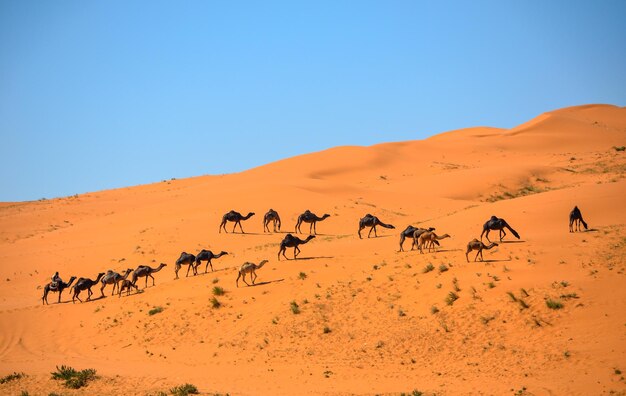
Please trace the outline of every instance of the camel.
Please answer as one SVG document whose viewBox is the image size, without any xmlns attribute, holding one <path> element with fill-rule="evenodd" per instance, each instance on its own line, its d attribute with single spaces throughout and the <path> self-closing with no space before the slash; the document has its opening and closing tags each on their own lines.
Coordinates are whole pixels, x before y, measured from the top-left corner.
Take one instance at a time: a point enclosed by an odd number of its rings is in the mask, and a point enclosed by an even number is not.
<svg viewBox="0 0 626 396">
<path fill-rule="evenodd" d="M 222 221 L 220 225 L 219 232 L 221 233 L 222 227 L 227 234 L 227 231 L 225 226 L 227 221 L 235 222 L 232 233 L 234 233 L 237 225 L 239 225 L 242 233 L 244 233 L 241 224 L 241 220 L 246 220 L 255 215 L 254 211 L 247 214 L 249 215 L 243 216 L 238 212 L 231 210 L 231 211 L 223 215 Z"/>
<path fill-rule="evenodd" d="M 476 255 L 474 260 L 475 262 L 480 254 L 480 261 L 483 261 L 483 257 L 482 253 L 483 249 L 487 249 L 488 250 L 494 247 L 498 246 L 498 244 L 494 242 L 491 242 L 491 244 L 487 246 L 481 241 L 475 238 L 476 239 L 471 240 L 467 245 L 466 258 L 467 262 L 469 262 L 468 255 L 472 250 L 478 250 L 477 254 Z"/>
<path fill-rule="evenodd" d="M 297 220 L 296 227 L 295 226 L 296 232 L 301 232 L 300 227 L 303 222 L 310 223 L 310 228 L 309 235 L 312 231 L 315 236 L 316 234 L 316 222 L 321 221 L 331 216 L 329 214 L 325 214 L 321 217 L 319 217 L 313 213 L 309 210 L 307 210 L 299 216 Z"/>
<path fill-rule="evenodd" d="M 400 248 L 399 252 L 403 250 L 403 244 L 406 238 L 410 238 L 419 237 L 420 234 L 427 231 L 434 231 L 435 229 L 434 227 L 424 228 L 414 227 L 410 224 L 405 230 L 401 232 L 400 237 L 400 243 L 399 241 Z M 413 250 L 415 243 L 413 242 L 411 250 Z M 417 232 L 417 235 L 414 234 Z M 438 242 L 435 243 L 438 244 Z"/>
<path fill-rule="evenodd" d="M 88 296 L 86 301 L 90 301 L 92 294 L 91 287 L 99 282 L 101 278 L 106 274 L 104 273 L 99 273 L 96 278 L 96 280 L 92 280 L 88 278 L 79 278 L 76 283 L 72 288 L 74 291 L 72 298 L 72 302 L 75 303 L 75 299 L 77 299 L 82 303 L 83 301 L 79 297 L 80 292 L 84 290 L 88 290 Z"/>
<path fill-rule="evenodd" d="M 279 216 L 277 212 L 272 209 L 268 209 L 270 210 L 264 215 L 264 222 L 263 220 L 264 228 L 264 232 L 270 232 L 270 231 L 268 226 L 271 221 L 273 224 L 273 228 L 275 233 L 280 231 L 281 223 L 280 217 Z"/>
<path fill-rule="evenodd" d="M 574 232 L 574 227 L 576 231 L 580 231 L 580 224 L 582 223 L 586 231 L 588 228 L 587 223 L 583 220 L 581 212 L 577 206 L 576 205 L 570 213 L 569 218 L 569 232 Z"/>
<path fill-rule="evenodd" d="M 517 239 L 521 239 L 518 233 L 508 225 L 508 223 L 503 219 L 495 216 L 491 216 L 491 218 L 484 224 L 482 233 L 481 234 L 481 241 L 484 233 L 488 242 L 491 242 L 488 237 L 490 230 L 499 230 L 500 243 L 506 234 L 504 228 L 508 228 Z"/>
<path fill-rule="evenodd" d="M 393 225 L 383 223 L 377 217 L 372 215 L 368 213 L 364 217 L 360 219 L 359 223 L 359 227 L 358 234 L 360 239 L 362 239 L 361 234 L 361 230 L 367 227 L 371 227 L 367 237 L 370 238 L 371 233 L 373 230 L 377 238 L 376 227 L 378 224 L 382 227 L 390 229 L 396 229 Z"/>
<path fill-rule="evenodd" d="M 128 275 L 134 270 L 130 268 L 123 274 L 125 275 L 120 275 L 120 274 L 111 270 L 108 270 L 104 277 L 103 277 L 101 281 L 102 285 L 101 290 L 102 297 L 104 297 L 104 293 L 103 291 L 107 284 L 113 284 L 112 296 L 114 295 L 115 291 L 119 286 L 119 282 L 127 279 Z"/>
<path fill-rule="evenodd" d="M 283 240 L 280 245 L 280 249 L 278 253 L 278 259 L 279 261 L 281 252 L 285 258 L 288 259 L 285 254 L 286 248 L 290 247 L 294 247 L 294 259 L 297 259 L 297 256 L 300 252 L 298 245 L 305 244 L 315 237 L 315 235 L 309 235 L 305 240 L 301 240 L 301 239 L 291 234 L 287 234 Z"/>
<path fill-rule="evenodd" d="M 53 278 L 57 281 L 52 281 L 44 286 L 44 293 L 42 299 L 43 304 L 48 304 L 47 298 L 48 292 L 58 292 L 59 294 L 58 299 L 58 303 L 60 303 L 61 297 L 63 290 L 71 286 L 76 278 L 75 275 L 71 277 L 68 283 L 64 283 L 58 276 L 58 271 Z"/>
<path fill-rule="evenodd" d="M 429 252 L 433 249 L 435 249 L 435 242 L 442 239 L 449 238 L 450 236 L 449 234 L 445 234 L 441 236 L 437 236 L 433 231 L 427 231 L 420 234 L 418 238 L 414 238 L 414 242 L 418 247 L 421 253 L 423 254 L 423 248 L 426 246 Z"/>
<path fill-rule="evenodd" d="M 195 265 L 196 259 L 195 255 L 184 252 L 182 252 L 180 256 L 176 261 L 175 266 L 175 279 L 178 279 L 178 273 L 182 265 L 188 265 L 188 269 L 186 274 L 186 278 L 188 276 L 189 270 L 193 268 L 193 275 L 197 275 L 196 267 Z"/>
<path fill-rule="evenodd" d="M 201 263 L 201 261 L 207 261 L 205 269 L 205 273 L 207 273 L 210 264 L 212 271 L 214 271 L 211 260 L 216 259 L 224 255 L 228 254 L 227 252 L 223 251 L 215 255 L 212 251 L 203 249 L 196 257 L 194 271 L 197 275 L 197 268 Z"/>
<path fill-rule="evenodd" d="M 148 278 L 149 277 L 153 279 L 153 286 L 155 286 L 155 280 L 152 274 L 159 271 L 168 264 L 161 263 L 158 268 L 152 268 L 149 266 L 142 265 L 138 266 L 133 273 L 132 278 L 132 282 L 135 286 L 139 277 L 145 277 L 146 279 L 145 288 L 147 288 Z"/>
<path fill-rule="evenodd" d="M 240 268 L 238 272 L 238 276 L 236 280 L 236 287 L 238 287 L 238 282 L 241 277 L 243 281 L 247 286 L 251 286 L 245 281 L 245 277 L 249 272 L 252 281 L 253 286 L 257 277 L 256 270 L 264 266 L 269 260 L 262 260 L 258 265 L 250 262 L 245 262 Z"/>
<path fill-rule="evenodd" d="M 127 296 L 129 296 L 132 288 L 133 288 L 138 292 L 139 292 L 139 288 L 137 286 L 133 284 L 131 280 L 125 279 L 121 282 L 121 283 L 119 287 L 119 292 L 118 297 L 122 297 L 121 296 L 123 290 L 127 290 Z"/>
</svg>

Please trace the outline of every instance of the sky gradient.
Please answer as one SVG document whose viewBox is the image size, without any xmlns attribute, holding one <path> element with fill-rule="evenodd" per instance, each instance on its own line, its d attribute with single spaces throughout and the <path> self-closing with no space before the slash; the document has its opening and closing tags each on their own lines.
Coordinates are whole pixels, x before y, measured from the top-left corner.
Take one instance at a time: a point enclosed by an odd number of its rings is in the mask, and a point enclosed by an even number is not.
<svg viewBox="0 0 626 396">
<path fill-rule="evenodd" d="M 206 1 L 0 1 L 0 173 L 2 182 L 0 201 L 34 200 L 200 175 L 232 173 L 288 157 L 342 145 L 369 145 L 384 142 L 420 139 L 449 130 L 475 126 L 513 127 L 546 111 L 568 106 L 592 103 L 626 104 L 626 1 L 513 1 L 433 2 L 411 1 L 228 2 Z"/>
</svg>

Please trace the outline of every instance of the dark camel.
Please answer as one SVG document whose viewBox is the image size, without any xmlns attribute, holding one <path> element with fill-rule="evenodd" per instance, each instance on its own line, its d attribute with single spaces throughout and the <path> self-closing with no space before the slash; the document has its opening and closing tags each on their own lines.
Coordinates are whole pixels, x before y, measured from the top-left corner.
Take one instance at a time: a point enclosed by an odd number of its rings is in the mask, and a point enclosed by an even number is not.
<svg viewBox="0 0 626 396">
<path fill-rule="evenodd" d="M 82 303 L 83 301 L 79 297 L 80 292 L 84 290 L 88 290 L 88 296 L 86 301 L 90 301 L 92 294 L 91 287 L 99 282 L 104 275 L 104 273 L 98 273 L 96 280 L 92 280 L 88 278 L 79 278 L 74 286 L 72 287 L 73 291 L 72 302 L 75 303 L 75 299 L 77 299 Z"/>
<path fill-rule="evenodd" d="M 504 230 L 506 227 L 517 239 L 521 239 L 519 235 L 513 228 L 512 229 L 504 219 L 496 217 L 497 216 L 493 216 L 483 225 L 483 230 L 481 234 L 481 241 L 484 234 L 488 242 L 491 242 L 488 237 L 490 231 L 495 230 L 499 230 L 500 243 L 506 234 Z"/>
<path fill-rule="evenodd" d="M 303 222 L 310 223 L 310 229 L 309 234 L 314 233 L 312 234 L 316 235 L 316 222 L 321 221 L 331 216 L 329 214 L 325 214 L 321 217 L 319 217 L 313 213 L 309 210 L 307 210 L 298 217 L 295 229 L 297 233 L 298 232 L 302 233 L 300 227 Z"/>
<path fill-rule="evenodd" d="M 133 284 L 131 280 L 125 279 L 121 282 L 119 289 L 119 293 L 118 297 L 122 297 L 121 296 L 123 290 L 127 290 L 127 296 L 129 296 L 132 288 L 133 288 L 138 292 L 139 292 L 139 288 L 135 285 Z"/>
<path fill-rule="evenodd" d="M 573 210 L 570 212 L 569 219 L 569 232 L 574 232 L 574 227 L 576 231 L 580 231 L 580 224 L 582 223 L 586 231 L 588 228 L 587 223 L 583 220 L 581 212 L 577 206 L 575 206 Z"/>
<path fill-rule="evenodd" d="M 370 238 L 371 233 L 373 230 L 377 238 L 376 226 L 379 225 L 382 227 L 390 229 L 396 229 L 393 225 L 382 223 L 377 217 L 372 215 L 368 213 L 364 217 L 360 219 L 359 223 L 359 227 L 358 234 L 360 239 L 362 239 L 361 235 L 361 231 L 366 227 L 371 227 L 367 237 Z"/>
<path fill-rule="evenodd" d="M 184 252 L 182 252 L 180 256 L 176 261 L 175 266 L 175 279 L 178 279 L 178 273 L 182 265 L 188 265 L 187 274 L 186 272 L 186 277 L 188 276 L 189 270 L 193 268 L 193 275 L 197 275 L 196 267 L 195 265 L 196 259 L 195 255 Z"/>
<path fill-rule="evenodd" d="M 132 282 L 135 286 L 139 277 L 146 277 L 145 288 L 147 288 L 148 278 L 149 277 L 153 279 L 153 286 L 155 286 L 155 280 L 152 274 L 157 272 L 167 265 L 162 263 L 156 268 L 152 268 L 148 266 L 142 265 L 138 266 L 133 273 L 132 278 Z"/>
<path fill-rule="evenodd" d="M 270 232 L 270 231 L 268 226 L 271 221 L 273 224 L 273 228 L 275 233 L 280 231 L 281 223 L 280 217 L 279 216 L 277 212 L 272 209 L 268 209 L 270 210 L 264 215 L 264 222 L 263 220 L 264 228 L 264 232 Z"/>
<path fill-rule="evenodd" d="M 433 231 L 436 229 L 432 227 L 426 228 L 420 228 L 409 225 L 405 230 L 401 232 L 400 237 L 399 246 L 400 244 L 400 250 L 398 251 L 404 251 L 403 248 L 403 244 L 406 238 L 412 238 L 412 240 L 415 236 L 416 231 L 417 232 L 417 236 L 418 238 L 421 233 L 428 231 Z M 412 251 L 415 245 L 413 242 L 411 249 Z"/>
<path fill-rule="evenodd" d="M 427 231 L 422 233 L 416 239 L 414 235 L 414 244 L 418 245 L 420 253 L 423 253 L 424 246 L 426 246 L 429 252 L 435 249 L 435 245 L 439 245 L 438 240 L 450 237 L 449 233 L 441 236 L 437 236 L 433 231 Z"/>
<path fill-rule="evenodd" d="M 290 247 L 294 247 L 294 259 L 297 259 L 297 256 L 300 252 L 298 245 L 305 244 L 315 237 L 314 235 L 309 235 L 304 241 L 295 236 L 291 234 L 287 234 L 280 244 L 280 249 L 278 253 L 278 259 L 279 261 L 281 252 L 285 258 L 288 259 L 285 254 L 286 248 Z"/>
<path fill-rule="evenodd" d="M 244 283 L 248 286 L 250 286 L 245 280 L 245 275 L 249 273 L 252 280 L 253 286 L 257 277 L 256 270 L 261 268 L 265 264 L 269 261 L 267 260 L 262 260 L 258 265 L 250 262 L 247 262 L 242 265 L 238 273 L 238 276 L 236 280 L 236 287 L 238 287 L 238 282 L 241 276 Z"/>
<path fill-rule="evenodd" d="M 58 271 L 56 275 L 56 280 L 50 282 L 44 286 L 44 293 L 42 299 L 43 304 L 48 304 L 47 296 L 49 292 L 58 292 L 59 294 L 58 299 L 58 303 L 60 303 L 61 297 L 63 290 L 71 286 L 76 278 L 75 275 L 71 277 L 68 283 L 63 282 L 58 276 Z M 55 279 L 55 277 L 52 278 Z"/>
<path fill-rule="evenodd" d="M 475 257 L 474 261 L 477 261 L 478 256 L 480 255 L 480 261 L 483 261 L 483 256 L 482 251 L 485 249 L 489 250 L 490 249 L 494 247 L 498 246 L 498 244 L 492 241 L 490 245 L 486 245 L 481 241 L 477 239 L 472 239 L 467 245 L 466 258 L 467 262 L 469 262 L 468 255 L 472 250 L 476 250 L 478 251 Z"/>
<path fill-rule="evenodd" d="M 207 273 L 210 264 L 212 271 L 214 271 L 211 260 L 216 259 L 224 255 L 228 254 L 227 252 L 223 251 L 215 255 L 212 251 L 203 249 L 196 257 L 195 264 L 194 273 L 197 274 L 197 268 L 201 263 L 201 261 L 207 261 L 205 269 L 205 273 Z"/>
<path fill-rule="evenodd" d="M 104 293 L 103 291 L 107 284 L 113 284 L 112 296 L 114 295 L 116 288 L 119 288 L 119 282 L 127 279 L 128 275 L 134 270 L 129 268 L 124 274 L 125 275 L 120 275 L 120 274 L 109 269 L 101 281 L 102 286 L 101 287 L 101 294 L 104 298 Z"/>
<path fill-rule="evenodd" d="M 232 210 L 223 216 L 222 221 L 220 225 L 219 232 L 221 233 L 222 227 L 226 233 L 227 231 L 225 226 L 228 221 L 236 223 L 233 228 L 233 233 L 234 233 L 237 225 L 239 225 L 242 233 L 244 233 L 241 224 L 241 220 L 246 220 L 256 214 L 251 211 L 247 216 L 243 216 L 238 212 Z"/>
</svg>

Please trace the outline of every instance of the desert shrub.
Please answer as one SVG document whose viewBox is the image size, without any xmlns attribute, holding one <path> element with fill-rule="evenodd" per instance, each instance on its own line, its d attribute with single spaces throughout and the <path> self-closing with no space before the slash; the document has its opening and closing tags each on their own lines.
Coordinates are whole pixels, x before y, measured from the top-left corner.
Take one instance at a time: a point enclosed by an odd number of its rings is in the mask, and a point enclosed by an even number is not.
<svg viewBox="0 0 626 396">
<path fill-rule="evenodd" d="M 225 292 L 223 288 L 218 286 L 215 286 L 212 290 L 213 294 L 216 296 L 221 296 L 225 294 Z"/>
<path fill-rule="evenodd" d="M 431 312 L 431 314 L 435 314 L 439 312 L 439 309 L 435 306 L 433 305 L 430 310 Z"/>
<path fill-rule="evenodd" d="M 323 333 L 326 334 L 330 333 L 331 331 L 331 329 L 327 326 L 325 326 L 323 330 Z"/>
<path fill-rule="evenodd" d="M 186 383 L 186 384 L 175 387 L 171 389 L 170 388 L 170 393 L 175 396 L 186 396 L 192 394 L 199 394 L 199 392 L 196 386 L 192 384 Z"/>
<path fill-rule="evenodd" d="M 450 292 L 446 298 L 445 300 L 447 304 L 447 305 L 451 305 L 460 297 L 454 292 Z"/>
<path fill-rule="evenodd" d="M 296 301 L 292 301 L 290 304 L 290 308 L 293 314 L 298 314 L 300 313 L 300 309 L 298 303 L 297 305 Z"/>
<path fill-rule="evenodd" d="M 305 280 L 307 277 L 306 273 L 302 272 L 300 272 L 298 276 L 300 278 L 298 279 Z"/>
<path fill-rule="evenodd" d="M 429 263 L 423 270 L 423 273 L 427 273 L 434 270 L 434 268 L 433 264 Z"/>
<path fill-rule="evenodd" d="M 2 384 L 16 380 L 21 379 L 19 378 L 25 377 L 25 374 L 23 373 L 14 372 L 13 374 L 10 374 L 4 377 L 0 378 L 0 384 Z"/>
<path fill-rule="evenodd" d="M 52 379 L 65 381 L 64 386 L 68 388 L 74 389 L 78 389 L 87 385 L 88 382 L 97 378 L 95 369 L 86 369 L 78 371 L 71 367 L 62 365 L 60 368 L 57 365 L 57 371 L 52 373 Z"/>
<path fill-rule="evenodd" d="M 517 302 L 517 299 L 513 293 L 509 291 L 508 293 L 507 291 L 507 295 L 509 295 L 509 296 L 513 302 Z"/>
<path fill-rule="evenodd" d="M 152 316 L 158 313 L 160 313 L 164 310 L 163 307 L 157 306 L 159 307 L 154 307 L 154 308 L 148 311 L 148 314 Z"/>
<path fill-rule="evenodd" d="M 210 301 L 212 307 L 215 308 L 220 308 L 222 304 L 221 303 L 216 297 L 212 297 Z"/>
<path fill-rule="evenodd" d="M 560 301 L 556 300 L 548 299 L 547 301 L 546 299 L 546 304 L 550 309 L 554 309 L 554 310 L 563 308 L 563 304 Z"/>
<path fill-rule="evenodd" d="M 441 264 L 439 267 L 439 272 L 442 273 L 448 271 L 449 268 L 444 264 Z"/>
</svg>

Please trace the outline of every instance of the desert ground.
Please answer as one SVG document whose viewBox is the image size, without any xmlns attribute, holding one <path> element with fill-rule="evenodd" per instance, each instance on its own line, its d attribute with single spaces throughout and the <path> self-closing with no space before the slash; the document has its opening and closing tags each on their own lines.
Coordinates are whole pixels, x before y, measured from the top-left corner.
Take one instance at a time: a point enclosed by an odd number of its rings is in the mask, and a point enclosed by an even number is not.
<svg viewBox="0 0 626 396">
<path fill-rule="evenodd" d="M 0 394 L 59 395 L 161 395 L 184 383 L 194 384 L 202 394 L 277 395 L 419 394 L 430 395 L 575 395 L 626 394 L 626 151 L 626 108 L 607 105 L 587 105 L 551 111 L 512 129 L 478 127 L 443 133 L 424 140 L 335 148 L 283 160 L 236 174 L 204 176 L 30 202 L 0 203 L 0 378 L 19 372 L 26 376 L 0 384 Z M 110 269 L 120 273 L 144 264 L 154 268 L 166 263 L 146 288 L 143 277 L 136 282 L 141 292 L 111 296 L 112 286 L 94 286 L 92 300 L 72 303 L 70 290 L 48 295 L 49 306 L 42 303 L 43 288 L 57 270 L 66 282 L 71 276 L 92 278 Z M 287 233 L 293 233 L 298 216 L 306 210 L 331 216 L 317 223 L 317 236 L 302 246 L 296 261 L 291 247 L 278 261 L 279 244 Z M 466 261 L 466 243 L 480 236 L 485 222 L 493 215 L 503 218 L 520 234 L 519 240 L 508 231 L 501 243 L 496 230 L 488 237 L 499 245 L 483 252 L 484 261 Z M 409 225 L 434 228 L 437 235 L 449 234 L 433 252 L 412 250 L 410 238 L 399 253 L 399 234 Z M 196 254 L 202 249 L 229 253 L 213 261 L 214 272 L 202 263 L 196 276 L 184 265 L 175 280 L 175 261 L 183 251 Z M 60 365 L 96 370 L 99 377 L 76 391 L 50 376 Z M 258 272 L 255 287 L 235 282 L 242 263 L 268 261 Z M 222 215 L 231 210 L 256 213 L 234 232 L 230 222 L 218 233 Z M 369 213 L 396 229 L 377 227 L 377 237 L 366 228 L 358 238 L 358 220 Z M 567 217 L 576 204 L 581 210 L 589 229 L 570 234 Z M 263 216 L 271 207 L 281 215 L 281 232 L 263 232 Z M 304 224 L 298 238 L 308 237 L 309 225 Z"/>
</svg>

